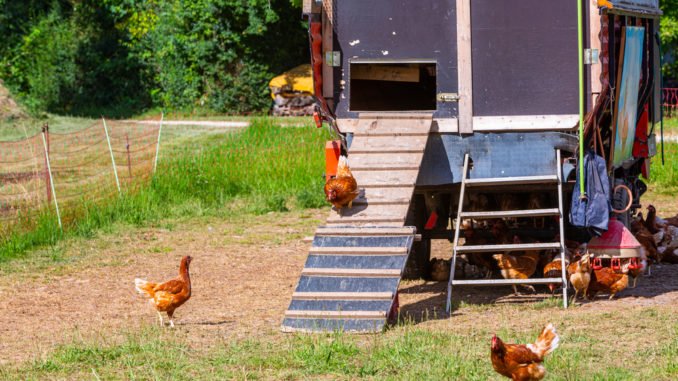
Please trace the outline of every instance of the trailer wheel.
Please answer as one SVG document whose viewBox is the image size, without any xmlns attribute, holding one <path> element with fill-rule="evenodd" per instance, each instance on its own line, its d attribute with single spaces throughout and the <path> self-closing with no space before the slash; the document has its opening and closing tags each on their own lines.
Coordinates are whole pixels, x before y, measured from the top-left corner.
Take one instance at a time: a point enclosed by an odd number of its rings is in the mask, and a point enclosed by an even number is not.
<svg viewBox="0 0 678 381">
<path fill-rule="evenodd" d="M 405 279 L 411 279 L 428 278 L 430 275 L 430 264 L 431 240 L 423 238 L 419 241 L 414 241 L 411 252 L 407 262 L 403 277 Z M 407 221 L 407 225 L 412 225 L 416 226 L 418 235 L 424 231 L 424 226 L 428 218 L 424 197 L 423 195 L 417 194 L 413 198 Z"/>
</svg>

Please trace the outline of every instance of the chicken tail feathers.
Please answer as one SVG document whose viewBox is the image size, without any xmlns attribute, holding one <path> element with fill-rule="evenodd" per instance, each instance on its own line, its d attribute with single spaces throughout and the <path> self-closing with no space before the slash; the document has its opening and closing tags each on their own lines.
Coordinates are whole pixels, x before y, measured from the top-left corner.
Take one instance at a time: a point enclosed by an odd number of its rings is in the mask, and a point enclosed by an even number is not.
<svg viewBox="0 0 678 381">
<path fill-rule="evenodd" d="M 153 298 L 154 294 L 153 290 L 155 286 L 155 284 L 144 280 L 142 279 L 136 278 L 135 281 L 135 285 L 136 291 L 140 294 L 148 296 L 149 298 Z"/>
<path fill-rule="evenodd" d="M 542 358 L 553 351 L 558 347 L 559 343 L 559 337 L 556 332 L 556 328 L 550 323 L 546 325 L 538 337 L 534 345 L 530 349 Z"/>
<path fill-rule="evenodd" d="M 336 177 L 338 178 L 343 177 L 352 177 L 352 173 L 350 171 L 347 157 L 343 155 L 341 155 L 338 162 L 337 169 Z"/>
</svg>

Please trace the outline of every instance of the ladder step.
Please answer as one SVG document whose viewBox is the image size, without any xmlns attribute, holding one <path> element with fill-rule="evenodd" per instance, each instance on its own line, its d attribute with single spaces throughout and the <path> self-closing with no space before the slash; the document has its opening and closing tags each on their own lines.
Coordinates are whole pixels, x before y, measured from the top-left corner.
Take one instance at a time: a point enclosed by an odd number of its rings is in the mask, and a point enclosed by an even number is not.
<svg viewBox="0 0 678 381">
<path fill-rule="evenodd" d="M 552 183 L 557 183 L 559 178 L 555 175 L 546 175 L 542 176 L 535 176 L 513 177 L 488 178 L 466 179 L 464 184 L 469 187 L 475 186 L 502 185 L 520 185 L 529 184 Z"/>
<path fill-rule="evenodd" d="M 288 310 L 284 313 L 286 317 L 309 318 L 366 318 L 370 319 L 377 318 L 386 318 L 386 312 L 382 311 L 319 311 L 297 310 Z"/>
<path fill-rule="evenodd" d="M 330 268 L 304 268 L 301 273 L 302 275 L 311 276 L 326 276 L 349 277 L 398 277 L 402 274 L 400 269 L 352 269 Z"/>
<path fill-rule="evenodd" d="M 563 278 L 534 278 L 532 279 L 494 279 L 472 280 L 454 280 L 450 283 L 454 286 L 463 286 L 467 285 L 474 286 L 485 286 L 508 285 L 533 284 L 542 284 L 563 283 Z"/>
<path fill-rule="evenodd" d="M 461 215 L 462 218 L 471 218 L 478 219 L 493 218 L 516 217 L 531 217 L 552 216 L 556 216 L 560 215 L 559 208 L 550 208 L 548 209 L 515 210 L 509 211 L 494 211 L 472 212 L 462 212 Z"/>
<path fill-rule="evenodd" d="M 372 222 L 377 223 L 389 223 L 402 224 L 406 221 L 404 216 L 384 216 L 364 215 L 361 216 L 347 216 L 343 217 L 339 216 L 332 216 L 328 218 L 326 222 L 331 224 L 346 223 L 368 223 Z"/>
<path fill-rule="evenodd" d="M 294 292 L 292 298 L 298 300 L 391 300 L 393 297 L 393 293 L 389 292 Z"/>
<path fill-rule="evenodd" d="M 365 198 L 361 197 L 353 200 L 353 205 L 410 205 L 410 199 L 390 199 L 392 200 L 385 199 L 369 200 Z"/>
<path fill-rule="evenodd" d="M 408 251 L 408 247 L 312 247 L 309 251 L 310 254 L 338 255 L 407 255 Z"/>
<path fill-rule="evenodd" d="M 489 245 L 480 245 L 458 246 L 456 247 L 457 253 L 484 252 L 521 251 L 531 251 L 538 250 L 557 249 L 561 248 L 560 243 L 556 242 L 554 243 L 540 243 L 518 244 Z"/>
<path fill-rule="evenodd" d="M 386 228 L 364 227 L 359 228 L 353 227 L 342 228 L 338 227 L 330 227 L 322 226 L 318 227 L 315 234 L 321 236 L 381 236 L 406 235 L 413 235 L 416 230 L 414 227 L 393 228 Z"/>
</svg>

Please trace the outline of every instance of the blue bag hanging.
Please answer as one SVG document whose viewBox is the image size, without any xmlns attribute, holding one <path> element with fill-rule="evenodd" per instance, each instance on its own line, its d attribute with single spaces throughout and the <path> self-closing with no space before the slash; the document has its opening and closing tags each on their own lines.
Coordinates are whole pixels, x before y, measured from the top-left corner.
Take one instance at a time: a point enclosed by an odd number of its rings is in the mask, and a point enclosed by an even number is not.
<svg viewBox="0 0 678 381">
<path fill-rule="evenodd" d="M 576 182 L 572 196 L 569 219 L 571 224 L 576 227 L 585 228 L 592 234 L 598 236 L 602 235 L 608 228 L 609 216 L 611 211 L 610 198 L 610 187 L 605 160 L 590 150 L 585 154 L 584 165 L 586 173 L 585 184 L 586 197 L 582 199 L 580 191 L 580 171 L 577 171 Z"/>
</svg>

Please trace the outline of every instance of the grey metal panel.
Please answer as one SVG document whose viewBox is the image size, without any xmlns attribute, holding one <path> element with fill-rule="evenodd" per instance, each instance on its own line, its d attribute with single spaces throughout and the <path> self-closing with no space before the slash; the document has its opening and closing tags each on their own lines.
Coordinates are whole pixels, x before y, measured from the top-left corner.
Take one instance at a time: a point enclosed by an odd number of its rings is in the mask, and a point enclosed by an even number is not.
<svg viewBox="0 0 678 381">
<path fill-rule="evenodd" d="M 554 1 L 532 0 L 509 1 L 503 0 L 473 0 L 471 9 L 472 39 L 473 91 L 474 116 L 534 115 L 557 115 L 578 113 L 577 5 L 575 1 Z"/>
<path fill-rule="evenodd" d="M 380 278 L 358 277 L 301 276 L 296 292 L 391 292 L 395 293 L 399 282 L 400 278 Z"/>
<path fill-rule="evenodd" d="M 577 145 L 577 136 L 554 132 L 531 132 L 529 133 L 478 133 L 468 136 L 461 136 L 454 134 L 432 134 L 429 138 L 417 182 L 417 186 L 432 186 L 459 183 L 462 177 L 464 155 L 468 152 L 473 160 L 472 178 L 479 178 L 528 176 L 551 175 L 555 172 L 555 147 L 567 152 L 574 152 Z"/>
<path fill-rule="evenodd" d="M 367 236 L 363 237 L 357 236 L 315 236 L 313 242 L 313 246 L 316 247 L 397 247 L 407 247 L 411 246 L 413 238 L 412 236 L 385 236 L 379 237 Z"/>
<path fill-rule="evenodd" d="M 386 323 L 386 319 L 313 319 L 291 318 L 285 318 L 283 322 L 283 327 L 294 330 L 307 331 L 311 331 L 315 332 L 320 331 L 372 332 L 380 332 Z"/>
<path fill-rule="evenodd" d="M 352 255 L 348 256 L 334 255 L 309 255 L 304 268 L 332 268 L 355 269 L 402 269 L 406 263 L 407 255 L 381 256 L 356 256 Z"/>
<path fill-rule="evenodd" d="M 456 2 L 452 0 L 428 0 L 424 2 L 417 0 L 343 0 L 336 2 L 335 49 L 340 51 L 342 56 L 342 65 L 335 81 L 335 91 L 336 113 L 339 118 L 356 118 L 358 113 L 349 111 L 350 82 L 349 77 L 349 62 L 350 58 L 395 60 L 412 59 L 433 60 L 437 62 L 437 92 L 457 93 L 456 10 Z M 439 103 L 433 117 L 451 117 L 457 115 L 457 103 Z M 341 80 L 345 81 L 344 87 L 339 84 Z"/>
<path fill-rule="evenodd" d="M 641 12 L 658 13 L 659 11 L 659 0 L 610 0 L 613 5 L 613 8 L 619 8 L 629 10 L 633 10 Z"/>
<path fill-rule="evenodd" d="M 292 300 L 292 301 L 288 309 L 291 310 L 327 311 L 387 311 L 391 308 L 392 300 Z"/>
</svg>

